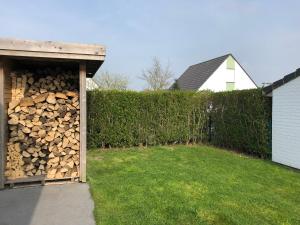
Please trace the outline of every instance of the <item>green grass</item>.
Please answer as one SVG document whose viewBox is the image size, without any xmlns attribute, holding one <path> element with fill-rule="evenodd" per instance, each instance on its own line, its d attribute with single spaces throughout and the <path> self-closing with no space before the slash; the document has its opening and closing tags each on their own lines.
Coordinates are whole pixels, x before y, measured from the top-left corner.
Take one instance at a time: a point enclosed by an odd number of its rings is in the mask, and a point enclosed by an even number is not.
<svg viewBox="0 0 300 225">
<path fill-rule="evenodd" d="M 266 161 L 211 147 L 203 146 L 177 146 L 175 147 L 156 147 L 145 149 L 136 148 L 123 150 L 102 151 L 92 150 L 88 152 L 88 181 L 91 187 L 91 191 L 95 204 L 94 212 L 97 224 L 117 225 L 122 224 L 128 225 L 133 224 L 139 225 L 164 224 L 177 225 L 206 224 L 251 224 L 255 225 L 272 224 L 300 224 L 300 172 Z"/>
</svg>

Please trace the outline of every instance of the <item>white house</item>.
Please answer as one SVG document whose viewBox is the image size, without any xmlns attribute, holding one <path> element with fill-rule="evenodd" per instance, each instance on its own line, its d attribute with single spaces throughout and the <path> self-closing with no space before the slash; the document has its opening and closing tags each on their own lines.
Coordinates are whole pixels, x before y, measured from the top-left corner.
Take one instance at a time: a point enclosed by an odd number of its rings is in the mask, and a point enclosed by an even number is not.
<svg viewBox="0 0 300 225">
<path fill-rule="evenodd" d="M 223 56 L 219 57 L 197 64 L 190 66 L 177 80 L 172 86 L 171 89 L 176 84 L 178 89 L 185 90 L 192 90 L 196 91 L 205 90 L 210 90 L 215 92 L 224 91 L 236 90 L 249 89 L 257 88 L 257 86 L 246 71 L 243 68 L 234 57 L 231 53 Z"/>
<path fill-rule="evenodd" d="M 263 89 L 266 95 L 272 97 L 272 160 L 281 164 L 287 165 L 296 168 L 300 169 L 300 68 L 294 72 L 286 76 L 282 79 L 275 82 L 271 85 Z"/>
<path fill-rule="evenodd" d="M 86 89 L 89 90 L 93 90 L 99 88 L 99 85 L 93 80 L 95 79 L 90 78 L 86 78 Z"/>
</svg>

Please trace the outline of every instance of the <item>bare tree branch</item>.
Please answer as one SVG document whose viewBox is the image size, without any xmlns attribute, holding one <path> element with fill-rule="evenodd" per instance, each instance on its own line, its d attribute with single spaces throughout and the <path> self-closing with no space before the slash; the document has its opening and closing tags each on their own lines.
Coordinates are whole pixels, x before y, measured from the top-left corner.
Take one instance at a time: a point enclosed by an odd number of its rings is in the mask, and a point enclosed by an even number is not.
<svg viewBox="0 0 300 225">
<path fill-rule="evenodd" d="M 171 79 L 173 76 L 173 75 L 170 69 L 170 64 L 168 63 L 165 68 L 162 68 L 162 66 L 158 58 L 155 57 L 153 60 L 153 64 L 152 67 L 146 70 L 143 70 L 142 76 L 139 78 L 147 82 L 148 88 L 151 90 L 159 90 L 167 88 L 171 83 Z"/>
<path fill-rule="evenodd" d="M 126 76 L 119 74 L 113 74 L 107 71 L 106 71 L 102 73 L 101 74 L 99 77 L 95 78 L 95 82 L 98 84 L 99 88 L 99 89 L 108 90 L 126 90 L 128 87 L 128 79 Z"/>
</svg>

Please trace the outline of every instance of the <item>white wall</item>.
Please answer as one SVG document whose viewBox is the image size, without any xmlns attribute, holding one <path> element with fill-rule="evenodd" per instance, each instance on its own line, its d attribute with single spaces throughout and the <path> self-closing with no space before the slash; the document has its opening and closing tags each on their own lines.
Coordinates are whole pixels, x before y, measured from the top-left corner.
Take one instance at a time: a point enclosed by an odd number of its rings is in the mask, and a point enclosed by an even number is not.
<svg viewBox="0 0 300 225">
<path fill-rule="evenodd" d="M 235 62 L 235 70 L 233 70 L 227 69 L 227 60 L 225 60 L 219 67 L 208 79 L 199 89 L 200 90 L 211 90 L 216 92 L 221 91 L 226 91 L 226 82 L 235 82 L 235 90 L 249 89 L 256 88 L 258 88 L 256 86 L 236 61 Z"/>
<path fill-rule="evenodd" d="M 99 87 L 92 78 L 86 78 L 86 89 L 88 90 L 92 90 L 98 88 L 99 88 Z"/>
<path fill-rule="evenodd" d="M 276 162 L 300 169 L 300 76 L 273 91 L 273 98 L 272 121 L 272 160 Z"/>
</svg>

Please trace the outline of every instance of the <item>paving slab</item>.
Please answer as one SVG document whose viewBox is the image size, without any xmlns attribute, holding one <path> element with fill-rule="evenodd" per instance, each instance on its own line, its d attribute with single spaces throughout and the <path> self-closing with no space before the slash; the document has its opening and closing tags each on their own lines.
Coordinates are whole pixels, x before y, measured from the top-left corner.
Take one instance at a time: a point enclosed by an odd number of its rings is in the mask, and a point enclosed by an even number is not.
<svg viewBox="0 0 300 225">
<path fill-rule="evenodd" d="M 52 185 L 0 190 L 0 225 L 95 225 L 93 214 L 94 205 L 89 191 L 89 187 L 87 184 L 79 183 L 74 184 Z"/>
</svg>

